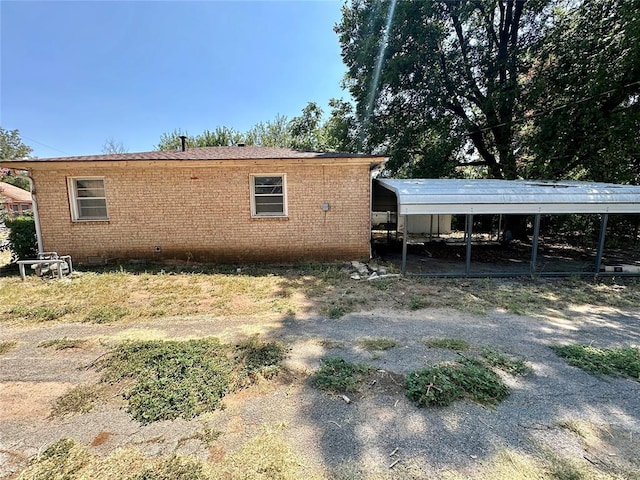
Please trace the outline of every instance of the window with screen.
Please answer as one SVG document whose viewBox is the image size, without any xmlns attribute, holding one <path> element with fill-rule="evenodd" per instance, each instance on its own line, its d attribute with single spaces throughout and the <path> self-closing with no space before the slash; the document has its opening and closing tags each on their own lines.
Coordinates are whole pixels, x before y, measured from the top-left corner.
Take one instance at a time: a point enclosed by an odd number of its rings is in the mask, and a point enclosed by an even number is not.
<svg viewBox="0 0 640 480">
<path fill-rule="evenodd" d="M 98 177 L 88 177 L 86 178 L 69 178 L 69 184 L 70 200 L 72 217 L 74 221 L 93 221 L 108 220 L 105 185 L 104 178 Z"/>
<path fill-rule="evenodd" d="M 276 175 L 272 174 L 266 175 L 251 175 L 251 187 L 252 217 L 283 217 L 287 215 L 286 194 L 286 178 L 284 174 Z"/>
</svg>

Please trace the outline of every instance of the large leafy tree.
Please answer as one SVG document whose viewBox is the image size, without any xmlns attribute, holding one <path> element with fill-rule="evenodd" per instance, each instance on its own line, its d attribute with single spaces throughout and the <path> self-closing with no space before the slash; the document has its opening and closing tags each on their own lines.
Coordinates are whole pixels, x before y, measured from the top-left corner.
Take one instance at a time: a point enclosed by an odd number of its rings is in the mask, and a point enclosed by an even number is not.
<svg viewBox="0 0 640 480">
<path fill-rule="evenodd" d="M 640 183 L 640 101 L 640 2 L 625 0 L 585 0 L 566 12 L 558 12 L 553 27 L 536 50 L 536 61 L 528 81 L 529 103 L 536 106 L 536 112 L 532 115 L 531 136 L 528 140 L 528 151 L 531 161 L 527 163 L 526 175 L 541 178 L 570 178 L 603 181 Z"/>
<path fill-rule="evenodd" d="M 394 2 L 390 0 L 353 0 L 344 7 L 341 23 L 336 27 L 348 72 L 345 82 L 357 105 L 356 114 L 361 130 L 360 142 L 365 150 L 390 153 L 389 169 L 396 175 L 430 177 L 450 176 L 463 173 L 500 178 L 569 178 L 627 182 L 640 182 L 639 138 L 640 52 L 640 2 L 623 0 L 428 0 Z"/>
<path fill-rule="evenodd" d="M 7 130 L 0 126 L 0 159 L 18 159 L 27 157 L 31 154 L 32 148 L 23 143 L 20 135 L 19 130 Z"/>
<path fill-rule="evenodd" d="M 335 27 L 341 42 L 343 59 L 348 69 L 346 84 L 356 101 L 358 117 L 364 126 L 363 147 L 369 150 L 384 147 L 391 155 L 390 170 L 408 175 L 439 176 L 452 173 L 453 167 L 462 163 L 485 167 L 488 175 L 495 178 L 516 178 L 518 174 L 516 151 L 519 146 L 517 133 L 513 121 L 525 111 L 520 101 L 522 72 L 527 71 L 527 52 L 540 33 L 547 0 L 434 0 L 404 1 L 354 0 L 343 8 L 342 21 Z"/>
<path fill-rule="evenodd" d="M 28 157 L 32 153 L 32 148 L 23 143 L 20 134 L 18 130 L 7 130 L 0 126 L 0 159 L 19 159 Z M 22 175 L 16 174 L 8 169 L 0 169 L 0 181 L 12 184 L 26 190 L 30 189 L 28 179 Z"/>
</svg>

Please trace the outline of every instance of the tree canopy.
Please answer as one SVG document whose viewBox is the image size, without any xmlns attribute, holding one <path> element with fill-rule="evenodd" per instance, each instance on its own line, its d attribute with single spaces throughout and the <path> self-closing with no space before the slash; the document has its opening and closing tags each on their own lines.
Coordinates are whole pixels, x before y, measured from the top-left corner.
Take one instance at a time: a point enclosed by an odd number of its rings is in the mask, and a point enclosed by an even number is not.
<svg viewBox="0 0 640 480">
<path fill-rule="evenodd" d="M 354 98 L 361 149 L 390 154 L 389 170 L 396 175 L 436 177 L 460 175 L 463 169 L 478 168 L 476 175 L 510 179 L 523 177 L 576 178 L 608 180 L 618 176 L 630 181 L 637 173 L 637 121 L 638 89 L 639 2 L 619 0 L 575 0 L 427 0 L 398 2 L 391 0 L 353 0 L 343 7 L 342 21 L 336 26 L 348 72 L 344 83 Z"/>
<path fill-rule="evenodd" d="M 324 111 L 314 102 L 309 102 L 304 108 L 299 116 L 293 117 L 290 121 L 286 116 L 278 115 L 272 120 L 259 122 L 244 132 L 225 126 L 219 126 L 196 135 L 191 135 L 179 129 L 161 135 L 159 143 L 154 147 L 158 150 L 172 150 L 181 147 L 181 136 L 186 136 L 187 144 L 192 147 L 219 146 L 231 146 L 239 144 L 292 148 L 300 150 L 317 151 L 354 151 L 355 145 L 353 134 L 355 121 L 351 114 L 351 105 L 343 100 L 333 99 L 328 103 L 331 110 L 328 119 L 324 120 Z"/>
<path fill-rule="evenodd" d="M 7 130 L 0 126 L 0 159 L 8 160 L 26 158 L 31 154 L 32 148 L 23 143 L 20 134 L 18 130 Z M 0 181 L 14 185 L 29 191 L 30 188 L 28 179 L 21 175 L 17 175 L 8 169 L 0 169 Z"/>
</svg>

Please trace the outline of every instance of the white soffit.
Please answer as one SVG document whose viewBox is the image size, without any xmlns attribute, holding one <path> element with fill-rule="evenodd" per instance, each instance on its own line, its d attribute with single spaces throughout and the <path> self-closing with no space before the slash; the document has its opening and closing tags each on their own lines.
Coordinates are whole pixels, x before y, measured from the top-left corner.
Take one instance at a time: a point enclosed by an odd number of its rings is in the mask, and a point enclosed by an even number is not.
<svg viewBox="0 0 640 480">
<path fill-rule="evenodd" d="M 470 180 L 450 179 L 377 179 L 380 185 L 395 193 L 398 201 L 398 213 L 404 215 L 427 214 L 538 214 L 605 213 L 640 213 L 640 186 L 568 181 L 551 182 L 547 181 Z"/>
</svg>

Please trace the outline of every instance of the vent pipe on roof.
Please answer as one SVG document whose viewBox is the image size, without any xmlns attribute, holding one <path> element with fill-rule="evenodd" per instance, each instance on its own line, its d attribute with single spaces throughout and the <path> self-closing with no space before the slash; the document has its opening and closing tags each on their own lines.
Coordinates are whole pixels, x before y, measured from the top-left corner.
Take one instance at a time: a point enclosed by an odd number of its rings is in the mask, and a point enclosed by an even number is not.
<svg viewBox="0 0 640 480">
<path fill-rule="evenodd" d="M 180 136 L 181 142 L 181 151 L 186 151 L 186 142 L 187 136 L 183 135 Z"/>
<path fill-rule="evenodd" d="M 237 146 L 240 147 L 245 147 L 246 144 L 244 143 L 238 143 Z"/>
</svg>

